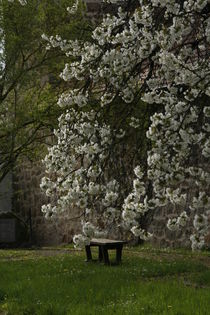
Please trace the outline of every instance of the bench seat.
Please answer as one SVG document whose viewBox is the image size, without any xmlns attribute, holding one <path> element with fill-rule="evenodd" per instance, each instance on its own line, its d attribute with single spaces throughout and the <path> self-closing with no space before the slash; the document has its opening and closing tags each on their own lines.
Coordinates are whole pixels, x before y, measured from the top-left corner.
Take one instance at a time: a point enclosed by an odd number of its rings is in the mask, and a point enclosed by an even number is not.
<svg viewBox="0 0 210 315">
<path fill-rule="evenodd" d="M 106 265 L 110 265 L 110 262 L 108 252 L 109 249 L 115 249 L 116 251 L 116 262 L 117 264 L 121 263 L 122 253 L 123 245 L 127 243 L 126 241 L 117 240 L 105 239 L 99 239 L 93 238 L 92 240 L 91 238 L 90 244 L 85 246 L 87 259 L 86 262 L 92 261 L 92 258 L 91 247 L 96 246 L 98 246 L 99 250 L 98 255 L 98 259 L 100 262 L 104 262 Z"/>
</svg>

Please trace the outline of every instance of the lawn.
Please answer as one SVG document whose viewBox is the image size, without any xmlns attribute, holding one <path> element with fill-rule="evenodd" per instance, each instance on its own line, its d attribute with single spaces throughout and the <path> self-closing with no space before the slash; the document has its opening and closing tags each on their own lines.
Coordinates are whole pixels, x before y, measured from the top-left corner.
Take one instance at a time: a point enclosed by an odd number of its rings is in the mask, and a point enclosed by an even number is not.
<svg viewBox="0 0 210 315">
<path fill-rule="evenodd" d="M 62 315 L 73 314 L 77 315 L 112 314 L 126 314 L 135 315 L 140 314 L 195 315 L 199 314 L 210 315 L 210 252 L 196 254 L 186 251 L 159 250 L 150 248 L 136 248 L 125 249 L 123 253 L 123 261 L 121 266 L 107 266 L 97 263 L 84 263 L 85 256 L 83 251 L 76 251 L 72 249 L 43 251 L 19 250 L 0 250 L 0 315 Z"/>
</svg>

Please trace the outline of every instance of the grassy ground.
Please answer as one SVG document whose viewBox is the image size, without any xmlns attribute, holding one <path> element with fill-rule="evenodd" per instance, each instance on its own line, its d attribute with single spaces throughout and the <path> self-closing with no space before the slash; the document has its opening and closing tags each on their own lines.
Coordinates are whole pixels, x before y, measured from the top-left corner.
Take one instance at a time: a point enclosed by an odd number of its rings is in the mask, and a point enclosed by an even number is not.
<svg viewBox="0 0 210 315">
<path fill-rule="evenodd" d="M 0 250 L 0 315 L 62 315 L 73 314 L 78 315 L 121 314 L 140 315 L 138 314 L 185 315 L 210 314 L 210 253 L 193 254 L 187 251 L 180 251 L 158 250 L 146 247 L 142 248 L 125 249 L 123 253 L 123 263 L 119 266 L 107 266 L 97 263 L 84 263 L 84 251 L 75 251 L 71 249 L 31 251 Z"/>
</svg>

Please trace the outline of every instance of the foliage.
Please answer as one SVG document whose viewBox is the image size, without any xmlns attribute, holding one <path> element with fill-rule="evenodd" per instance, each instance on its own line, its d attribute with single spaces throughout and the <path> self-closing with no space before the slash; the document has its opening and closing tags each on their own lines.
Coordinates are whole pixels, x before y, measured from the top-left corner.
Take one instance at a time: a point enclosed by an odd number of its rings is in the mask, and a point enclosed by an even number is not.
<svg viewBox="0 0 210 315">
<path fill-rule="evenodd" d="M 83 27 L 85 28 L 85 22 L 81 25 L 82 16 L 80 12 L 72 20 L 65 8 L 70 1 L 64 0 L 58 2 L 54 1 L 41 1 L 37 0 L 28 2 L 26 6 L 22 6 L 17 2 L 11 4 L 6 1 L 1 1 L 1 17 L 0 22 L 2 31 L 0 36 L 2 49 L 0 56 L 0 62 L 1 66 L 0 75 L 0 150 L 1 154 L 0 159 L 0 179 L 4 177 L 12 168 L 18 159 L 43 157 L 44 152 L 46 152 L 46 143 L 52 143 L 52 131 L 57 125 L 57 117 L 62 113 L 56 104 L 59 93 L 65 90 L 66 86 L 59 78 L 59 74 L 65 63 L 65 55 L 57 50 L 53 51 L 47 51 L 41 36 L 44 32 L 55 35 L 58 33 L 68 38 L 75 38 L 85 34 Z"/>
</svg>

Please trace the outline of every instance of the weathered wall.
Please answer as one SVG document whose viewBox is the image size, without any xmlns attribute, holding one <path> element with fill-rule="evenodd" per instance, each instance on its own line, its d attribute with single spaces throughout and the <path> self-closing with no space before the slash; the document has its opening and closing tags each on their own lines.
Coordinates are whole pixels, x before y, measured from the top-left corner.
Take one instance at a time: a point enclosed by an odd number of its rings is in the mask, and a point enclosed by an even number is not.
<svg viewBox="0 0 210 315">
<path fill-rule="evenodd" d="M 0 213 L 2 212 L 6 212 L 11 211 L 12 205 L 12 174 L 10 173 L 8 174 L 7 174 L 5 178 L 0 182 Z"/>
<path fill-rule="evenodd" d="M 13 181 L 14 196 L 13 201 L 13 208 L 17 214 L 18 214 L 26 220 L 29 219 L 30 210 L 31 211 L 33 234 L 33 240 L 36 245 L 53 245 L 70 242 L 72 241 L 73 236 L 81 231 L 80 219 L 71 220 L 74 218 L 79 216 L 79 211 L 75 209 L 70 211 L 70 216 L 65 215 L 65 213 L 61 215 L 56 219 L 52 220 L 46 220 L 41 210 L 41 205 L 50 202 L 39 187 L 41 179 L 44 175 L 44 171 L 41 163 L 34 163 L 26 162 L 21 166 L 17 167 L 14 172 Z M 189 227 L 180 231 L 174 232 L 167 229 L 166 224 L 167 220 L 176 215 L 176 209 L 173 210 L 168 207 L 163 207 L 163 208 L 155 210 L 154 217 L 150 224 L 149 229 L 154 235 L 152 242 L 155 245 L 167 247 L 190 247 L 189 235 L 193 232 Z"/>
<path fill-rule="evenodd" d="M 31 212 L 31 216 L 33 236 L 33 241 L 39 245 L 54 245 L 71 241 L 74 234 L 80 231 L 80 219 L 74 220 L 70 219 L 64 214 L 58 218 L 53 220 L 46 220 L 41 210 L 41 206 L 49 201 L 40 188 L 41 179 L 44 175 L 44 171 L 41 163 L 34 163 L 26 162 L 15 169 L 13 183 L 14 194 L 13 201 L 13 208 L 15 212 L 29 222 L 30 211 Z M 78 216 L 78 211 L 71 210 L 71 218 Z"/>
</svg>

